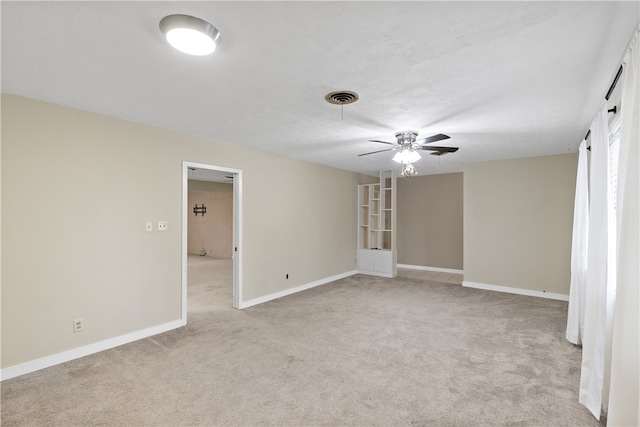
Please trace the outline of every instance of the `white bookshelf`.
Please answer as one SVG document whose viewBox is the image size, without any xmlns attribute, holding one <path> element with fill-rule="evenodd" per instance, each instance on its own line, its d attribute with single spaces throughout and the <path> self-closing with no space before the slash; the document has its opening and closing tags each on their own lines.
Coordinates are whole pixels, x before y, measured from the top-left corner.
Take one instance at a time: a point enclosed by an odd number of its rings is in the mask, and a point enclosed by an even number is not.
<svg viewBox="0 0 640 427">
<path fill-rule="evenodd" d="M 376 275 L 387 277 L 395 277 L 397 273 L 396 224 L 396 177 L 394 170 L 381 171 L 378 183 L 358 185 L 358 242 L 357 267 L 360 273 Z"/>
</svg>

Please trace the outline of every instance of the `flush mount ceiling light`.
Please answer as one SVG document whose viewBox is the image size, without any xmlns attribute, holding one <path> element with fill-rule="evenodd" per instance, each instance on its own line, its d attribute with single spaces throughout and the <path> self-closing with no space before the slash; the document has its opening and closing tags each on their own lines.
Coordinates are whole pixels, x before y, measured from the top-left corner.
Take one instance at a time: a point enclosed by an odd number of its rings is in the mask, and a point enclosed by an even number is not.
<svg viewBox="0 0 640 427">
<path fill-rule="evenodd" d="M 220 32 L 211 24 L 201 19 L 187 15 L 176 14 L 164 17 L 159 24 L 160 29 L 165 36 L 166 40 L 176 49 L 188 54 L 201 56 L 210 54 L 216 49 L 216 45 L 220 42 Z"/>
</svg>

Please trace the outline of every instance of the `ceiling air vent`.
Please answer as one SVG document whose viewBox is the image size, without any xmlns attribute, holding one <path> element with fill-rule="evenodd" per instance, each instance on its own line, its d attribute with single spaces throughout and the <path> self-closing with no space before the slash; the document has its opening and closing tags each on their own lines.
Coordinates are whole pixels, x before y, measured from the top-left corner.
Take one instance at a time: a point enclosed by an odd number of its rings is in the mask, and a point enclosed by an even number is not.
<svg viewBox="0 0 640 427">
<path fill-rule="evenodd" d="M 328 103 L 340 105 L 345 105 L 350 104 L 355 102 L 359 99 L 358 95 L 354 92 L 350 91 L 334 91 L 336 92 L 331 92 L 326 95 L 325 99 Z"/>
</svg>

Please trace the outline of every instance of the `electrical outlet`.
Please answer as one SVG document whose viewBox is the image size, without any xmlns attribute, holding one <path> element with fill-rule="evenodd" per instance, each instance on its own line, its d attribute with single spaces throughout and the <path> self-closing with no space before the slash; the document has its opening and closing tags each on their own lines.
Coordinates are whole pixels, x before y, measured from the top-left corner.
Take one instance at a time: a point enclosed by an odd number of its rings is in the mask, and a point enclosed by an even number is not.
<svg viewBox="0 0 640 427">
<path fill-rule="evenodd" d="M 158 231 L 165 231 L 169 228 L 168 227 L 167 221 L 159 221 L 158 224 Z"/>
<path fill-rule="evenodd" d="M 77 319 L 73 320 L 73 332 L 75 333 L 80 332 L 84 330 L 83 323 L 83 319 L 79 318 L 81 319 Z"/>
<path fill-rule="evenodd" d="M 153 230 L 153 223 L 151 221 L 147 221 L 145 225 L 146 232 L 152 232 Z"/>
</svg>

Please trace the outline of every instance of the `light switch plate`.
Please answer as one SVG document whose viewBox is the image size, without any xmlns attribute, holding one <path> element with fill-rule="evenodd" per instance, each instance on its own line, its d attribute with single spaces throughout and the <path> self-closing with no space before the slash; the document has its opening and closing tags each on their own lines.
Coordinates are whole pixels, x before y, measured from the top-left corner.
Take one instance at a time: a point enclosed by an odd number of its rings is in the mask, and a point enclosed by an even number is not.
<svg viewBox="0 0 640 427">
<path fill-rule="evenodd" d="M 166 231 L 168 227 L 167 221 L 159 221 L 158 224 L 158 231 Z"/>
</svg>

